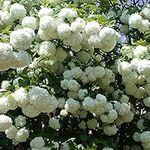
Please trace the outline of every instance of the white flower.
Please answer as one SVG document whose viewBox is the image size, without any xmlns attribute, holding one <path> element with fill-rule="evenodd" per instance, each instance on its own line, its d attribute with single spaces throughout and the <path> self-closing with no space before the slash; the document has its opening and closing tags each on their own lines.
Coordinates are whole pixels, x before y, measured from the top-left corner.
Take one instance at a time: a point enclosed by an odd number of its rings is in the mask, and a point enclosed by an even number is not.
<svg viewBox="0 0 150 150">
<path fill-rule="evenodd" d="M 68 91 L 67 96 L 70 98 L 76 99 L 77 97 L 77 91 Z"/>
<path fill-rule="evenodd" d="M 31 87 L 33 88 L 29 90 L 29 100 L 30 104 L 31 104 L 36 108 L 39 110 L 41 110 L 43 112 L 51 112 L 55 110 L 57 108 L 58 104 L 58 103 L 55 97 L 50 95 L 49 93 L 46 89 L 38 87 L 39 86 L 33 86 L 35 87 Z"/>
<path fill-rule="evenodd" d="M 118 130 L 116 126 L 117 125 L 107 125 L 103 127 L 103 130 L 106 135 L 111 136 L 116 134 Z"/>
<path fill-rule="evenodd" d="M 80 87 L 79 83 L 75 80 L 69 80 L 68 83 L 68 89 L 72 91 L 78 91 Z"/>
<path fill-rule="evenodd" d="M 33 148 L 42 149 L 40 148 L 44 147 L 45 143 L 43 137 L 36 137 L 30 142 L 30 146 Z"/>
<path fill-rule="evenodd" d="M 89 37 L 88 42 L 91 46 L 92 46 L 96 48 L 100 48 L 100 43 L 101 39 L 99 35 L 97 34 L 93 34 Z"/>
<path fill-rule="evenodd" d="M 5 90 L 8 90 L 11 85 L 9 81 L 7 80 L 3 80 L 1 83 L 1 88 Z"/>
<path fill-rule="evenodd" d="M 80 33 L 71 33 L 70 38 L 69 36 L 66 40 L 67 45 L 74 47 L 76 47 L 76 46 L 81 44 L 83 39 L 82 34 Z"/>
<path fill-rule="evenodd" d="M 71 35 L 71 29 L 69 25 L 70 24 L 64 23 L 60 23 L 58 26 L 57 31 L 58 29 L 58 37 L 61 39 L 69 38 Z"/>
<path fill-rule="evenodd" d="M 28 27 L 34 30 L 37 28 L 37 21 L 35 17 L 29 16 L 27 16 L 23 18 L 22 23 L 23 28 L 24 27 Z"/>
<path fill-rule="evenodd" d="M 137 128 L 141 130 L 144 130 L 145 126 L 144 123 L 144 119 L 139 119 L 136 124 Z"/>
<path fill-rule="evenodd" d="M 59 120 L 53 117 L 49 119 L 49 125 L 52 129 L 57 130 L 61 129 L 60 128 L 60 125 Z"/>
<path fill-rule="evenodd" d="M 45 16 L 52 16 L 53 14 L 53 9 L 44 7 L 45 8 L 41 8 L 38 13 L 38 16 L 41 18 Z"/>
<path fill-rule="evenodd" d="M 18 130 L 16 136 L 15 135 L 15 140 L 19 142 L 26 142 L 27 138 L 28 140 L 29 135 L 29 131 L 25 128 L 22 128 Z"/>
<path fill-rule="evenodd" d="M 18 68 L 25 67 L 29 65 L 31 61 L 31 56 L 28 52 L 24 51 L 18 51 L 20 52 L 16 52 L 15 55 L 14 63 L 11 65 L 15 68 Z"/>
<path fill-rule="evenodd" d="M 95 34 L 99 32 L 101 28 L 98 22 L 94 21 L 90 21 L 92 22 L 88 22 L 85 27 L 86 34 L 89 36 L 93 34 Z"/>
<path fill-rule="evenodd" d="M 3 6 L 2 9 L 8 11 L 9 10 L 11 5 L 11 1 L 7 0 L 6 0 L 3 2 Z"/>
<path fill-rule="evenodd" d="M 145 131 L 141 133 L 140 136 L 141 142 L 150 143 L 150 131 Z"/>
<path fill-rule="evenodd" d="M 77 79 L 81 77 L 82 75 L 82 71 L 80 67 L 74 67 L 76 68 L 72 68 L 71 71 L 73 78 Z"/>
<path fill-rule="evenodd" d="M 133 134 L 133 137 L 134 141 L 139 142 L 140 142 L 141 138 L 140 140 L 140 133 L 136 132 Z"/>
<path fill-rule="evenodd" d="M 0 132 L 4 132 L 7 128 L 8 130 L 12 125 L 12 119 L 8 116 L 4 115 L 0 115 Z"/>
<path fill-rule="evenodd" d="M 142 24 L 141 25 L 138 29 L 140 32 L 144 32 L 150 29 L 150 22 L 147 20 L 142 20 Z"/>
<path fill-rule="evenodd" d="M 105 74 L 105 69 L 104 68 L 100 66 L 96 66 L 94 69 L 94 74 L 96 78 L 102 78 Z"/>
<path fill-rule="evenodd" d="M 128 73 L 132 72 L 132 64 L 131 66 L 128 62 L 122 61 L 124 62 L 118 62 L 118 70 L 119 74 L 124 75 L 128 74 Z"/>
<path fill-rule="evenodd" d="M 101 94 L 97 94 L 96 97 L 96 99 L 100 105 L 100 106 L 104 106 L 107 102 L 107 98 L 103 95 Z"/>
<path fill-rule="evenodd" d="M 132 111 L 128 111 L 130 112 L 127 112 L 123 115 L 121 119 L 122 119 L 123 122 L 131 122 L 133 120 L 134 114 Z"/>
<path fill-rule="evenodd" d="M 12 125 L 10 128 L 5 130 L 6 137 L 10 139 L 14 139 L 17 133 L 18 129 L 14 126 Z"/>
<path fill-rule="evenodd" d="M 68 88 L 68 84 L 70 82 L 66 79 L 65 79 L 61 81 L 61 87 L 65 90 L 69 89 Z"/>
<path fill-rule="evenodd" d="M 13 47 L 14 49 L 19 50 L 25 50 L 29 48 L 33 39 L 32 38 L 31 34 L 28 32 L 22 29 L 17 29 L 19 30 L 13 31 L 10 35 L 10 43 Z"/>
<path fill-rule="evenodd" d="M 23 107 L 22 108 L 22 113 L 27 116 L 33 118 L 37 116 L 41 113 L 40 110 L 39 110 L 34 106 L 28 103 Z"/>
<path fill-rule="evenodd" d="M 142 18 L 139 14 L 135 13 L 129 16 L 129 26 L 136 29 L 140 28 L 140 27 L 142 24 Z"/>
<path fill-rule="evenodd" d="M 128 24 L 129 17 L 128 10 L 128 9 L 124 11 L 124 13 L 123 11 L 121 16 L 120 19 L 123 23 Z"/>
<path fill-rule="evenodd" d="M 4 96 L 2 97 L 0 97 L 0 113 L 7 113 L 8 109 L 9 111 L 9 105 L 10 107 L 8 100 L 8 98 Z"/>
<path fill-rule="evenodd" d="M 46 41 L 54 39 L 58 38 L 57 37 L 57 33 L 53 31 L 52 32 L 48 31 L 48 32 L 44 30 L 39 29 L 38 31 L 38 35 L 41 39 Z"/>
<path fill-rule="evenodd" d="M 17 3 L 16 3 L 12 5 L 11 4 L 10 10 L 10 14 L 14 20 L 21 19 L 24 17 L 25 17 L 26 13 L 26 10 L 24 6 Z"/>
<path fill-rule="evenodd" d="M 58 98 L 58 108 L 64 108 L 65 102 L 65 98 Z"/>
<path fill-rule="evenodd" d="M 88 93 L 87 89 L 79 89 L 78 93 L 77 94 L 78 98 L 80 99 L 84 99 L 85 97 Z"/>
<path fill-rule="evenodd" d="M 0 15 L 1 23 L 0 29 L 2 27 L 3 28 L 9 25 L 12 25 L 13 23 L 13 19 L 11 15 L 6 11 L 0 11 Z"/>
<path fill-rule="evenodd" d="M 40 19 L 40 24 L 39 25 L 40 29 L 46 32 L 51 32 L 49 34 L 53 32 L 56 32 L 56 26 L 57 28 L 55 21 L 53 17 L 49 16 L 45 16 L 41 18 Z"/>
<path fill-rule="evenodd" d="M 129 97 L 125 95 L 122 95 L 120 99 L 118 100 L 122 103 L 128 103 L 129 101 Z"/>
<path fill-rule="evenodd" d="M 40 48 L 38 54 L 39 52 L 39 55 L 43 57 L 54 56 L 56 52 L 56 46 L 51 42 L 49 41 L 45 41 L 41 43 Z"/>
<path fill-rule="evenodd" d="M 20 88 L 14 92 L 12 96 L 13 96 L 13 98 L 17 101 L 17 105 L 20 107 L 22 107 L 26 105 L 29 100 L 28 98 L 28 94 L 26 90 L 25 89 L 21 87 L 22 88 Z"/>
<path fill-rule="evenodd" d="M 129 83 L 125 85 L 125 88 L 126 94 L 133 95 L 134 97 L 134 95 L 137 91 L 137 85 L 136 87 L 135 83 L 130 83 L 129 85 Z"/>
<path fill-rule="evenodd" d="M 149 75 L 150 73 L 150 60 L 142 59 L 144 60 L 139 61 L 139 63 L 137 65 L 137 69 L 139 73 L 140 74 L 145 75 Z"/>
<path fill-rule="evenodd" d="M 145 56 L 148 52 L 148 51 L 147 47 L 139 45 L 139 46 L 136 47 L 133 52 L 134 53 L 134 57 L 141 58 Z"/>
<path fill-rule="evenodd" d="M 1 53 L 0 58 L 0 69 L 1 71 L 6 70 L 13 67 L 12 66 L 12 65 L 14 62 L 15 57 L 12 46 L 6 43 L 0 43 L 0 55 Z"/>
<path fill-rule="evenodd" d="M 94 72 L 94 67 L 90 67 L 90 66 L 85 69 L 85 70 L 88 80 L 92 82 L 96 80 L 96 78 Z"/>
<path fill-rule="evenodd" d="M 145 97 L 147 98 L 143 99 L 144 105 L 148 107 L 150 107 L 150 97 Z"/>
<path fill-rule="evenodd" d="M 13 92 L 11 95 L 10 93 L 7 97 L 9 105 L 9 109 L 11 110 L 15 110 L 18 106 L 17 107 L 17 102 L 15 98 L 13 96 Z"/>
<path fill-rule="evenodd" d="M 75 52 L 79 52 L 82 48 L 82 45 L 80 44 L 75 45 L 71 46 L 71 50 Z"/>
<path fill-rule="evenodd" d="M 91 97 L 86 97 L 83 102 L 83 109 L 87 111 L 90 111 L 92 114 L 94 112 L 96 104 L 96 100 L 95 102 Z"/>
<path fill-rule="evenodd" d="M 89 61 L 91 57 L 89 53 L 85 51 L 80 51 L 77 55 L 77 57 L 82 63 L 87 64 Z"/>
<path fill-rule="evenodd" d="M 113 107 L 112 103 L 108 102 L 104 105 L 105 112 L 108 112 L 113 109 Z"/>
<path fill-rule="evenodd" d="M 99 48 L 100 48 L 105 52 L 109 52 L 113 50 L 116 44 L 117 37 L 116 33 L 118 33 L 113 29 L 108 27 L 104 27 L 102 30 L 101 29 L 99 33 L 100 39 L 99 43 L 100 42 Z"/>
<path fill-rule="evenodd" d="M 18 127 L 22 127 L 26 125 L 26 117 L 21 115 L 20 115 L 16 118 L 15 118 L 14 122 L 15 120 L 15 125 Z"/>
<path fill-rule="evenodd" d="M 149 7 L 145 7 L 142 11 L 142 15 L 143 14 L 145 18 L 150 19 L 150 8 Z"/>
<path fill-rule="evenodd" d="M 61 9 L 62 10 L 58 13 L 58 17 L 59 17 L 63 19 L 68 19 L 70 21 L 77 17 L 78 16 L 76 11 L 70 8 L 65 8 Z"/>
<path fill-rule="evenodd" d="M 94 118 L 87 121 L 87 127 L 90 129 L 96 129 L 94 128 L 98 127 L 98 123 L 97 119 Z"/>
<path fill-rule="evenodd" d="M 72 31 L 77 33 L 81 32 L 84 28 L 85 27 L 85 23 L 84 19 L 80 18 L 78 18 L 73 22 L 71 24 L 71 29 Z"/>
<path fill-rule="evenodd" d="M 59 47 L 56 49 L 56 51 L 55 56 L 57 60 L 57 62 L 61 63 L 67 58 L 67 54 L 65 50 L 63 48 Z"/>
<path fill-rule="evenodd" d="M 65 106 L 65 110 L 71 113 L 76 113 L 76 112 L 80 107 L 80 103 L 77 101 L 71 98 L 69 98 L 66 102 Z"/>
</svg>

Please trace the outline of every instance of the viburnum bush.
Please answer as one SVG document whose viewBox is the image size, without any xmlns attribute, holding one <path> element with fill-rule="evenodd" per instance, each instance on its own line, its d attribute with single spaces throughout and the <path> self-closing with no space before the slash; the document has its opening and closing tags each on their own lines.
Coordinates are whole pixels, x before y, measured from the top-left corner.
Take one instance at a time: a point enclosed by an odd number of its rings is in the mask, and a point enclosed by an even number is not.
<svg viewBox="0 0 150 150">
<path fill-rule="evenodd" d="M 0 81 L 1 85 L 0 94 L 0 149 L 5 150 L 144 150 L 150 150 L 150 6 L 149 1 L 131 0 L 130 1 L 124 0 L 54 0 L 0 0 Z"/>
</svg>

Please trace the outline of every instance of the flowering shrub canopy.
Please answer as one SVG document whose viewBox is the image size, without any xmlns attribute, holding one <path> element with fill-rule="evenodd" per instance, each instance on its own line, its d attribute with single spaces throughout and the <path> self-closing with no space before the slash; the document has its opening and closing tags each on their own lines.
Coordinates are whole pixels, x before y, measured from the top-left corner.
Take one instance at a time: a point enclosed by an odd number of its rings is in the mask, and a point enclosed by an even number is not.
<svg viewBox="0 0 150 150">
<path fill-rule="evenodd" d="M 35 150 L 92 150 L 150 150 L 150 4 L 146 2 L 120 0 L 119 2 L 115 0 L 58 0 L 20 0 L 0 0 L 0 81 L 1 85 L 0 94 L 0 149 Z"/>
</svg>

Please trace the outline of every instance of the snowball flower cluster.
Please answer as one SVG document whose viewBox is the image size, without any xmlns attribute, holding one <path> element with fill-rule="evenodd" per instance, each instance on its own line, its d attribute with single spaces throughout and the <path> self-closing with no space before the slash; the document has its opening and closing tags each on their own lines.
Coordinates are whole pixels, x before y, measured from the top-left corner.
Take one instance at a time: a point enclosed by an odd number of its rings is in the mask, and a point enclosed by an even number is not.
<svg viewBox="0 0 150 150">
<path fill-rule="evenodd" d="M 11 4 L 10 10 L 10 14 L 14 20 L 23 19 L 21 18 L 25 17 L 26 13 L 27 13 L 25 7 L 24 6 L 17 3 L 16 3 L 12 5 Z"/>
<path fill-rule="evenodd" d="M 22 127 L 26 125 L 26 117 L 21 115 L 20 115 L 16 118 L 15 119 L 15 125 L 18 127 Z"/>
<path fill-rule="evenodd" d="M 37 19 L 35 17 L 29 16 L 27 16 L 23 18 L 22 22 L 22 26 L 25 28 L 26 27 L 30 28 L 34 30 L 37 28 Z"/>
<path fill-rule="evenodd" d="M 74 113 L 78 112 L 77 111 L 80 107 L 80 103 L 78 101 L 71 98 L 70 98 L 66 101 L 65 106 L 65 110 L 69 112 L 74 114 Z"/>
<path fill-rule="evenodd" d="M 3 132 L 7 129 L 11 127 L 12 123 L 12 119 L 8 116 L 4 115 L 0 115 L 0 132 Z"/>
<path fill-rule="evenodd" d="M 6 96 L 2 96 L 4 97 L 0 97 L 0 113 L 7 113 L 8 109 L 9 111 L 10 105 L 8 99 Z"/>
<path fill-rule="evenodd" d="M 49 94 L 49 93 L 46 89 L 38 87 L 39 86 L 35 86 L 31 88 L 29 92 L 29 103 L 38 110 L 42 112 L 51 112 L 55 110 L 57 108 L 58 104 L 58 103 L 55 97 Z"/>
<path fill-rule="evenodd" d="M 25 91 L 27 90 L 23 88 L 22 87 L 17 90 L 6 97 L 1 97 L 0 104 L 0 111 L 1 113 L 5 113 L 9 110 L 14 110 L 18 107 L 21 107 L 23 114 L 29 117 L 33 117 L 37 116 L 42 112 L 52 112 L 58 107 L 58 103 L 56 99 L 53 95 L 50 95 L 48 91 L 46 89 L 38 87 L 39 86 L 30 88 L 29 92 Z M 16 126 L 21 127 L 23 127 L 26 123 L 26 118 L 23 116 L 18 116 L 15 120 Z"/>
<path fill-rule="evenodd" d="M 24 128 L 19 129 L 16 134 L 15 139 L 17 142 L 24 142 L 28 139 L 29 135 L 29 131 L 24 127 Z"/>
<path fill-rule="evenodd" d="M 12 45 L 14 49 L 19 50 L 25 50 L 29 48 L 31 44 L 31 43 L 34 39 L 34 31 L 31 30 L 33 29 L 29 29 L 23 28 L 25 29 L 19 29 L 15 31 L 13 31 L 10 35 L 10 44 Z"/>
<path fill-rule="evenodd" d="M 129 26 L 132 28 L 137 29 L 141 32 L 145 32 L 145 31 L 149 30 L 150 26 L 150 24 L 149 20 L 142 18 L 142 16 L 140 14 L 136 13 L 132 14 L 129 16 Z M 147 14 L 150 9 L 149 8 L 145 8 L 142 10 L 145 17 L 146 18 L 147 18 Z"/>
<path fill-rule="evenodd" d="M 1 60 L 0 70 L 3 71 L 4 71 L 10 68 L 19 68 L 24 67 L 28 65 L 29 65 L 29 64 L 31 60 L 31 58 L 30 53 L 29 55 L 26 51 L 14 52 L 12 48 L 9 44 L 1 43 L 0 44 L 0 51 L 3 50 L 3 51 L 1 54 L 0 62 Z"/>
<path fill-rule="evenodd" d="M 148 4 L 147 6 L 142 9 L 142 13 L 145 18 L 150 19 L 150 8 Z"/>
<path fill-rule="evenodd" d="M 54 118 L 50 118 L 49 121 L 49 125 L 52 129 L 57 130 L 61 129 L 60 128 L 60 125 L 59 120 L 53 117 Z"/>
<path fill-rule="evenodd" d="M 62 10 L 58 13 L 58 17 L 65 19 L 68 19 L 69 21 L 77 17 L 78 15 L 76 11 L 70 8 L 65 8 L 61 9 Z"/>
<path fill-rule="evenodd" d="M 30 143 L 31 148 L 42 149 L 40 148 L 44 147 L 45 143 L 43 137 L 35 137 Z"/>
<path fill-rule="evenodd" d="M 44 7 L 40 9 L 38 13 L 38 16 L 41 18 L 45 16 L 52 16 L 53 14 L 53 9 Z"/>
<path fill-rule="evenodd" d="M 150 131 L 144 131 L 141 133 L 135 132 L 133 136 L 133 139 L 137 142 L 141 142 L 144 149 L 145 150 L 149 150 L 150 144 Z"/>
</svg>

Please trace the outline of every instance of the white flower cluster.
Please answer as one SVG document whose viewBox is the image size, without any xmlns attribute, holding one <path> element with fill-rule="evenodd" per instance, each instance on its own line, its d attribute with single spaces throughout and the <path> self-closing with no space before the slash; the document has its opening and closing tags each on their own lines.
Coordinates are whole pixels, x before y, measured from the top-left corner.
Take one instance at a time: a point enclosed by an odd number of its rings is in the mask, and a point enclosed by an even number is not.
<svg viewBox="0 0 150 150">
<path fill-rule="evenodd" d="M 8 44 L 4 43 L 0 43 L 0 54 L 1 52 L 0 59 L 0 70 L 3 71 L 4 71 L 10 68 L 18 68 L 27 66 L 30 62 L 31 60 L 31 56 L 25 51 L 14 52 L 12 46 Z"/>
<path fill-rule="evenodd" d="M 42 112 L 51 112 L 55 110 L 57 108 L 58 104 L 58 103 L 55 97 L 49 94 L 49 93 L 46 89 L 38 87 L 39 86 L 35 86 L 31 88 L 28 93 L 28 101 L 25 106 L 22 107 L 22 111 L 26 116 L 33 117 L 37 116 Z"/>
<path fill-rule="evenodd" d="M 104 133 L 108 135 L 111 135 L 116 134 L 117 130 L 117 126 L 119 126 L 125 122 L 131 122 L 133 118 L 134 114 L 130 109 L 130 108 L 129 104 L 125 103 L 121 103 L 117 101 L 113 101 L 112 103 L 107 101 L 106 97 L 104 95 L 98 94 L 96 97 L 96 99 L 94 99 L 90 97 L 86 97 L 83 101 L 83 109 L 87 111 L 88 111 L 94 115 L 95 114 L 96 116 L 100 116 L 100 120 L 104 123 Z M 114 124 L 112 127 L 111 124 L 114 123 Z"/>
<path fill-rule="evenodd" d="M 46 89 L 35 86 L 34 86 L 27 92 L 24 88 L 20 88 L 13 93 L 4 98 L 4 96 L 0 98 L 0 113 L 5 113 L 9 110 L 14 110 L 18 107 L 21 107 L 24 114 L 25 115 L 29 117 L 33 117 L 37 116 L 42 112 L 52 112 L 57 108 L 58 104 L 58 103 L 55 97 L 49 94 L 49 93 Z M 15 120 L 17 126 L 23 126 L 26 122 L 24 117 L 20 116 L 18 116 Z"/>
<path fill-rule="evenodd" d="M 60 125 L 59 120 L 53 117 L 49 119 L 49 125 L 52 129 L 57 130 L 61 129 L 60 128 Z"/>
<path fill-rule="evenodd" d="M 29 134 L 29 130 L 27 130 L 24 126 L 23 128 L 19 128 L 19 129 L 12 125 L 11 127 L 6 130 L 5 131 L 6 137 L 13 140 L 17 142 L 26 142 L 27 138 L 28 140 Z"/>
<path fill-rule="evenodd" d="M 150 16 L 149 18 L 150 14 L 150 8 L 149 7 L 145 7 L 141 12 L 142 15 L 141 15 L 137 13 L 131 14 L 129 17 L 129 26 L 132 28 L 138 29 L 140 32 L 144 32 L 150 29 L 150 21 L 149 23 Z M 143 14 L 144 18 L 142 16 Z"/>
<path fill-rule="evenodd" d="M 101 28 L 98 22 L 94 21 L 86 23 L 83 19 L 79 18 L 77 13 L 75 10 L 68 8 L 64 8 L 58 13 L 57 17 L 53 17 L 52 9 L 45 8 L 42 8 L 39 12 L 40 19 L 38 35 L 43 40 L 61 39 L 65 45 L 71 46 L 72 51 L 78 52 L 79 51 L 83 48 L 83 49 L 88 47 L 89 49 L 92 47 L 99 48 L 104 51 L 107 52 L 112 51 L 118 41 L 119 35 L 116 31 L 111 28 L 106 27 L 101 30 Z M 66 24 L 66 20 L 67 18 L 68 22 Z M 45 9 L 45 14 L 44 11 L 41 10 Z"/>
<path fill-rule="evenodd" d="M 19 29 L 15 31 L 13 31 L 10 35 L 10 43 L 13 47 L 15 50 L 25 50 L 29 48 L 31 44 L 31 43 L 34 39 L 35 35 L 34 30 L 30 28 L 22 28 L 24 29 Z"/>
<path fill-rule="evenodd" d="M 145 150 L 149 150 L 150 148 L 150 131 L 144 131 L 141 133 L 135 132 L 133 136 L 133 139 L 137 142 L 141 142 L 144 149 Z"/>
<path fill-rule="evenodd" d="M 107 69 L 103 67 L 99 66 L 93 67 L 90 66 L 86 68 L 85 71 L 81 71 L 83 70 L 79 67 L 72 68 L 71 70 L 66 70 L 63 74 L 64 78 L 65 79 L 61 81 L 61 87 L 65 90 L 69 89 L 70 90 L 68 94 L 69 96 L 72 95 L 72 98 L 76 98 L 77 97 L 83 99 L 83 96 L 87 94 L 87 90 L 85 89 L 80 89 L 80 85 L 79 84 L 76 80 L 78 80 L 82 82 L 84 84 L 96 82 L 100 84 L 98 85 L 104 90 L 111 93 L 114 90 L 112 86 L 110 86 L 111 83 L 115 81 L 114 74 L 110 69 Z"/>
<path fill-rule="evenodd" d="M 30 143 L 30 145 L 32 149 L 32 150 L 37 149 L 43 150 L 41 149 L 44 147 L 45 143 L 43 137 L 35 137 Z"/>
<path fill-rule="evenodd" d="M 117 62 L 118 66 L 117 64 L 119 74 L 122 75 L 123 82 L 125 86 L 125 88 L 126 94 L 131 95 L 139 99 L 143 98 L 148 95 L 149 97 L 150 87 L 149 89 L 150 81 L 150 77 L 149 79 L 150 71 L 150 60 L 147 58 L 149 57 L 148 52 L 148 48 L 143 46 L 138 45 L 134 50 L 133 48 L 133 53 L 131 58 L 132 58 L 131 62 L 123 61 L 120 62 L 120 61 Z"/>
<path fill-rule="evenodd" d="M 0 132 L 6 132 L 4 131 L 11 127 L 12 123 L 12 119 L 8 116 L 4 115 L 0 115 Z"/>
</svg>

